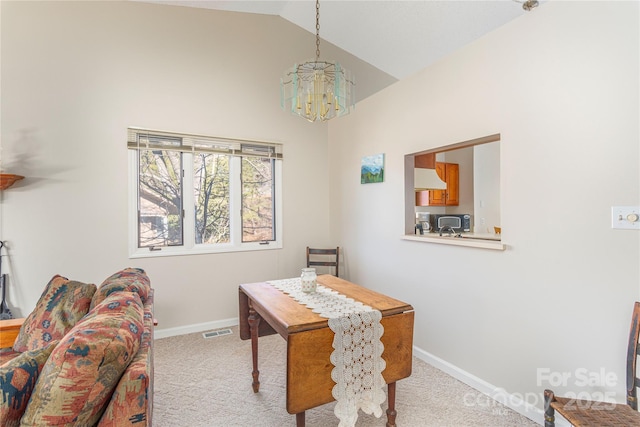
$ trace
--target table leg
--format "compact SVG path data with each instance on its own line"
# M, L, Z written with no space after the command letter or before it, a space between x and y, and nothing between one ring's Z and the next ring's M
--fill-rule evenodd
M388 384L388 408L386 412L387 416L387 420L386 427L396 427L395 421L397 413L395 409L396 382L392 382Z
M300 413L297 413L296 415L296 427L305 427L305 413L304 411Z
M258 359L258 346L259 326L261 318L257 312L253 308L250 302L249 307L249 313L248 322L250 326L251 336L252 351L253 367L252 375L253 379L252 385L254 393L258 393L260 384L259 380Z

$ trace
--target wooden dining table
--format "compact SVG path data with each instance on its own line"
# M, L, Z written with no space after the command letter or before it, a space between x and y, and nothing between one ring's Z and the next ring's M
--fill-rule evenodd
M296 427L305 427L305 411L334 400L332 390L335 384L331 377L333 366L329 358L333 350L334 332L328 327L328 321L267 282L259 282L239 285L239 327L241 340L251 340L253 365L252 384L254 393L259 392L258 347L258 337L279 333L286 341L286 408L289 414L296 414ZM380 311L382 315L381 323L385 330L380 340L384 347L382 355L387 367L381 372L388 390L387 427L395 426L396 413L395 406L396 382L411 375L413 338L414 312L411 305L364 287L330 275L320 275L317 280L319 284Z

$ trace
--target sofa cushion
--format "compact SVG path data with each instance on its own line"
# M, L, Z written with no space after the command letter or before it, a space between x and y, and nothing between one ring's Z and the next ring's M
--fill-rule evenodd
M153 391L152 386L152 351L149 345L143 345L123 374L108 403L105 411L96 427L118 427L131 424L151 425L151 401L150 395Z
M101 302L108 296L115 292L124 291L134 292L138 293L144 305L151 288L149 279L145 271L140 268L127 268L115 273L103 281L93 296L91 303L91 309Z
M139 350L122 376L112 395L111 399L98 423L97 427L120 427L132 425L151 426L153 409L153 343L154 335L153 304L153 290L151 290L144 305L144 329Z
M18 355L0 366L0 426L7 427L16 427L20 425L20 420L24 413L28 402L42 368L58 341L52 341L45 347L18 354Z
M121 376L139 349L143 326L143 307L138 293L128 292L118 292L110 295L94 308L80 321L69 332L54 350L43 368L22 421L22 426L58 426L62 425L87 426L95 425L101 416L110 397Z
M45 347L50 341L62 339L67 332L88 312L92 298L96 290L95 284L88 284L70 280L59 275L55 275L46 286L34 309L26 318L14 343L13 349L19 352Z

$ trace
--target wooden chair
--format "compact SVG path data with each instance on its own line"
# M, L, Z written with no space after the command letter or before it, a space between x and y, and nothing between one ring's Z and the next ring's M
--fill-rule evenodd
M307 247L306 250L307 267L322 266L335 267L335 276L339 278L339 247L331 249L320 249Z
M637 358L640 354L640 350L638 346L640 327L640 302L635 302L630 330L627 357L627 371L626 375L627 391L627 404L621 404L606 402L578 400L570 398L556 397L552 390L544 390L545 414L545 427L555 427L555 418L554 414L556 411L574 426L640 426L640 412L638 412L637 395L637 387L640 387L640 381L637 377L636 370Z

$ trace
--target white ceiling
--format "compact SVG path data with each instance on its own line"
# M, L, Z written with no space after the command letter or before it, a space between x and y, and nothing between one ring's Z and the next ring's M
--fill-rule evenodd
M368 0L321 0L320 5L320 37L400 80L425 68L446 55L525 13L536 13L523 10L521 0L469 0L465 1L451 0L388 0L384 1ZM173 5L264 14L277 15L315 34L315 2L310 0L274 1L258 1L242 0L228 1L206 0L133 0ZM310 49L310 57L315 51L315 44Z

